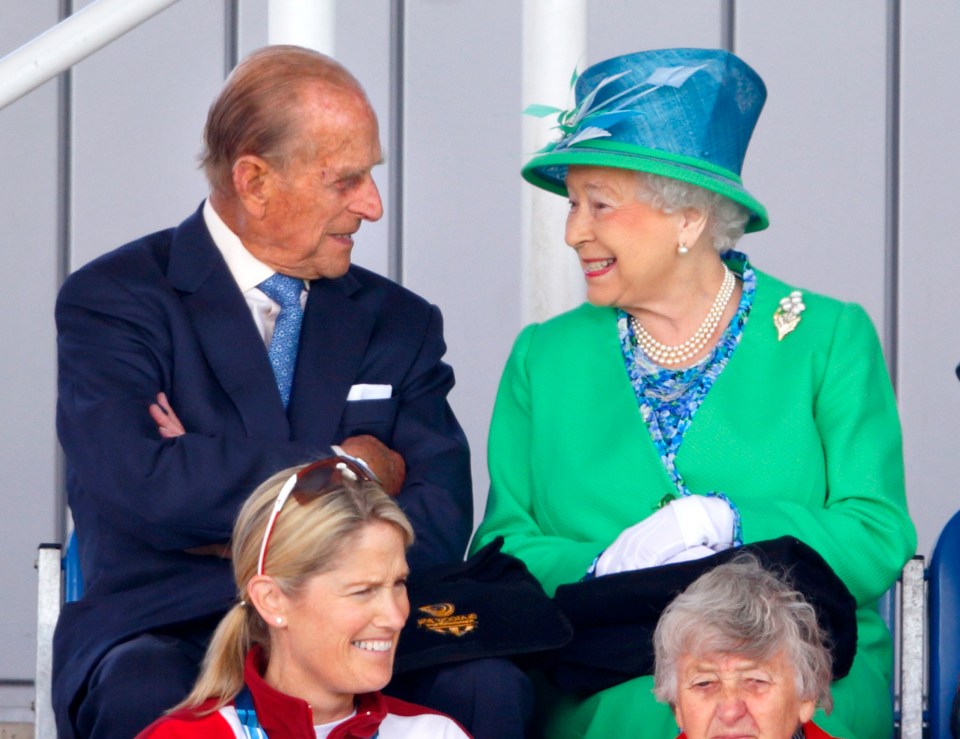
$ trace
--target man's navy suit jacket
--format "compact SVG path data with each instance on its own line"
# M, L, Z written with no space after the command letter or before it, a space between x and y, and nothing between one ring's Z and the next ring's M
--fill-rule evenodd
M412 569L461 559L473 526L468 444L446 400L455 378L445 363L440 310L395 283L354 265L343 278L314 280L309 289L289 410L283 408L264 345L245 300L197 211L179 226L136 240L90 263L67 278L57 300L59 372L58 433L67 458L67 490L76 528L85 590L82 600L65 606L55 635L54 702L65 735L64 715L96 663L110 647L138 633L225 611L237 597L228 560L185 552L189 549L228 541L239 506L260 482L283 468L330 454L329 446L357 434L372 434L405 457L408 475L398 500L412 522L418 539L407 555ZM163 390L188 433L178 438L161 440L147 407ZM393 385L390 399L346 401L350 386L360 383Z

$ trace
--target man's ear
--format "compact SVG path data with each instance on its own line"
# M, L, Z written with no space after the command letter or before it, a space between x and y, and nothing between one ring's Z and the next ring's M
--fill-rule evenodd
M247 584L247 599L250 605L255 608L267 624L271 626L281 626L286 623L287 608L289 599L272 577L264 575L255 575Z
M265 213L275 185L276 174L272 167L263 159L255 155L244 155L235 162L232 169L232 180L237 199L248 213L255 218L262 218Z

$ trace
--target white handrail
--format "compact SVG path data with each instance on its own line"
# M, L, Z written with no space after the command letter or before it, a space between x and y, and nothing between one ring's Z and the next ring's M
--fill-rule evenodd
M20 98L81 60L178 1L176 0L97 0L0 60L0 109Z

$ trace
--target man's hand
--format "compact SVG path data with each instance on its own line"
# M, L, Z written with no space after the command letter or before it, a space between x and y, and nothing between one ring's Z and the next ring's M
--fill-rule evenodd
M164 392L159 392L156 398L156 402L150 405L148 409L151 417L157 425L158 431L162 438L175 438L186 433L185 429L173 410ZM185 550L189 554L204 556L214 556L226 559L231 559L231 551L230 542L199 546Z
M150 417L157 426L157 430L164 439L174 439L179 436L183 436L187 431L183 426L170 404L166 393L157 393L157 402L149 404ZM224 559L230 559L230 541L223 544L207 544L203 546L184 550L189 554L195 554L206 557L220 557Z
M402 488L406 472L405 462L401 455L388 447L371 435L362 435L349 438L340 443L340 447L349 455L362 459L380 479L384 489L389 495L394 496L398 494Z
M149 410L151 417L157 425L159 434L163 438L174 438L182 435L186 433L185 429L179 419L174 412L164 392L159 392L157 396L156 402L150 405Z

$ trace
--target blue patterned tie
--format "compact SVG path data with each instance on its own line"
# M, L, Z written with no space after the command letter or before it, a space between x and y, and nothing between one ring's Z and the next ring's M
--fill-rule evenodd
M297 353L300 329L302 324L303 314L300 297L304 282L300 279L279 274L275 274L257 286L269 297L281 306L277 318L268 354L283 404L286 409L289 403Z

